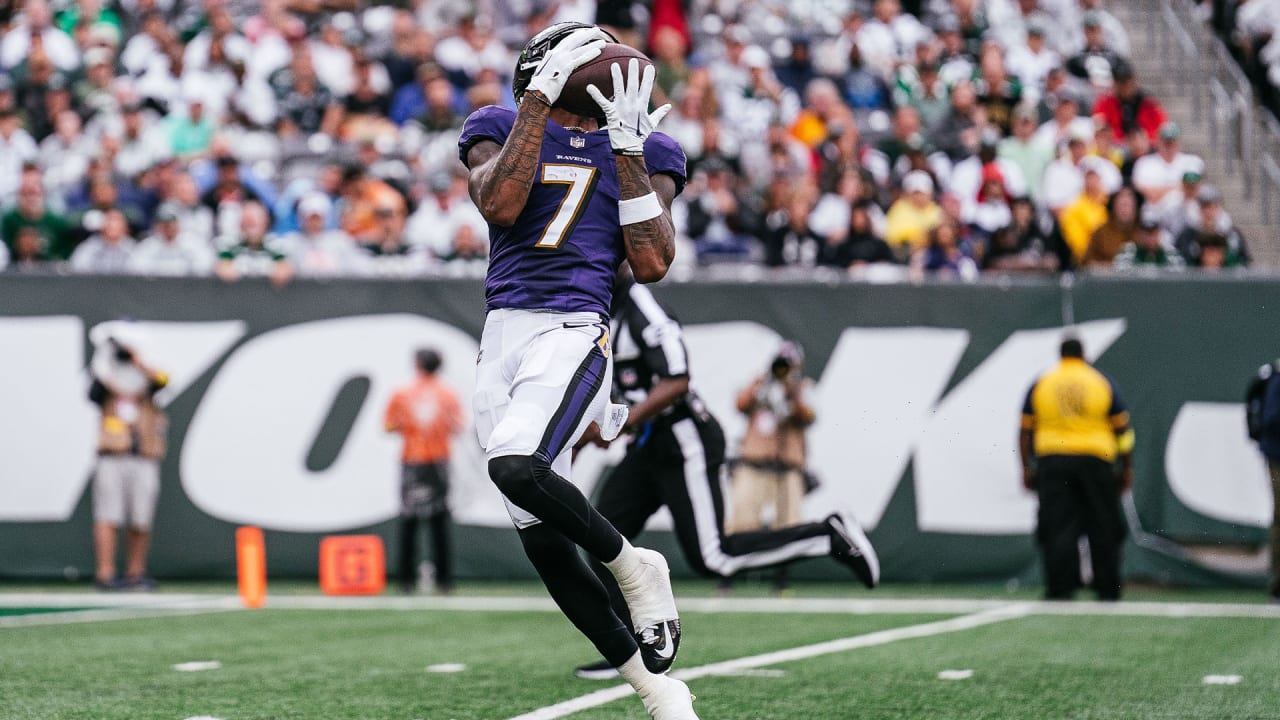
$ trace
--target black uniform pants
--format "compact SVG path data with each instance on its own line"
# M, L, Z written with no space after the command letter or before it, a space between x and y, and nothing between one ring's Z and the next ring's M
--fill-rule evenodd
M599 487L596 507L629 540L638 536L651 516L665 505L672 515L674 532L688 565L701 576L730 577L743 570L771 567L801 558L824 556L830 554L830 532L826 523L806 523L783 528L724 535L724 504L720 480L725 450L723 431L713 417L688 416L678 419L660 418L639 434L620 463ZM615 597L615 611L626 611L611 575L600 565L597 572Z
M1121 546L1126 533L1119 480L1110 462L1091 456L1053 455L1040 458L1037 465L1036 488L1039 498L1037 539L1041 547L1046 579L1046 599L1070 599L1081 585L1078 539L1083 535L1088 538L1096 593L1101 600L1118 600L1121 592Z
M420 521L425 521L428 527L435 570L435 581L438 588L449 589L453 583L450 531L451 520L447 502L449 483L446 462L428 464L403 464L401 491L402 506L399 524L399 578L402 586L411 588L417 575Z

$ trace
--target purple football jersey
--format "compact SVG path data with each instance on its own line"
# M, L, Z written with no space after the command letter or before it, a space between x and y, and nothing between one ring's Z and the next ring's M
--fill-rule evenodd
M486 310L498 308L545 309L569 312L594 312L608 318L616 271L625 256L619 213L619 186L615 161L606 130L578 134L548 120L534 182L522 213L511 227L489 226L491 245L486 282ZM515 111L491 105L469 115L458 143L463 163L471 146L484 139L504 144L514 124ZM666 173L676 179L678 191L684 187L686 158L678 143L668 136L655 132L646 139L645 159L649 174Z

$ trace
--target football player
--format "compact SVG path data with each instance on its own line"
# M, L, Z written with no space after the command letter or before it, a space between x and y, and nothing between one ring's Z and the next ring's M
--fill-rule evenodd
M635 689L653 719L696 720L687 685L665 674L679 639L679 624L666 561L659 552L632 546L569 481L572 447L590 423L598 421L607 436L616 434L626 416L610 407L611 364L608 319L615 274L624 257L641 283L661 280L674 256L674 231L669 207L685 181L685 156L676 142L653 129L671 107L648 111L654 71L632 60L626 69L612 64L613 100L593 86L588 89L600 108L599 116L578 116L556 105L573 71L597 57L612 37L596 26L561 22L533 36L519 56L512 83L518 111L489 106L476 111L466 121L459 141L460 157L469 169L469 193L490 226L491 248L486 283L486 310L474 399L475 422L491 478L503 495L528 557L561 610ZM633 623L629 628L612 609L608 592L578 552L579 546L607 568L619 586ZM664 640L658 651L640 652L645 638Z
M690 386L689 360L681 326L646 286L636 283L624 265L614 292L611 334L614 345L614 391L631 407L624 431L630 435L625 456L603 482L596 505L598 509L628 540L637 537L650 517L665 505L670 511L677 540L689 566L702 575L727 578L743 570L769 567L808 557L828 556L845 565L870 589L879 582L879 563L875 550L856 522L843 513L834 513L823 520L768 530L723 534L725 515L720 480L726 444L720 425ZM574 674L587 679L611 679L618 673L605 662L578 667ZM615 612L625 618L628 607L607 573L596 565L598 575L613 594ZM607 448L608 442L597 437L592 425L581 440Z

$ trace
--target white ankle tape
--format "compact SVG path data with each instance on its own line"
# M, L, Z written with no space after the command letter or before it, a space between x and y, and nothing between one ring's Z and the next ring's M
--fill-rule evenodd
M620 224L624 226L646 221L659 216L663 213L663 208L655 193L651 191L649 194L636 198L619 201L619 212Z

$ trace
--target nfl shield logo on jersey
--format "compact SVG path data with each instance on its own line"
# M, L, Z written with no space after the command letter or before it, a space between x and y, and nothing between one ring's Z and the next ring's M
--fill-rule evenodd
M580 149L585 147L585 138L576 135L570 137L569 142L571 147Z

